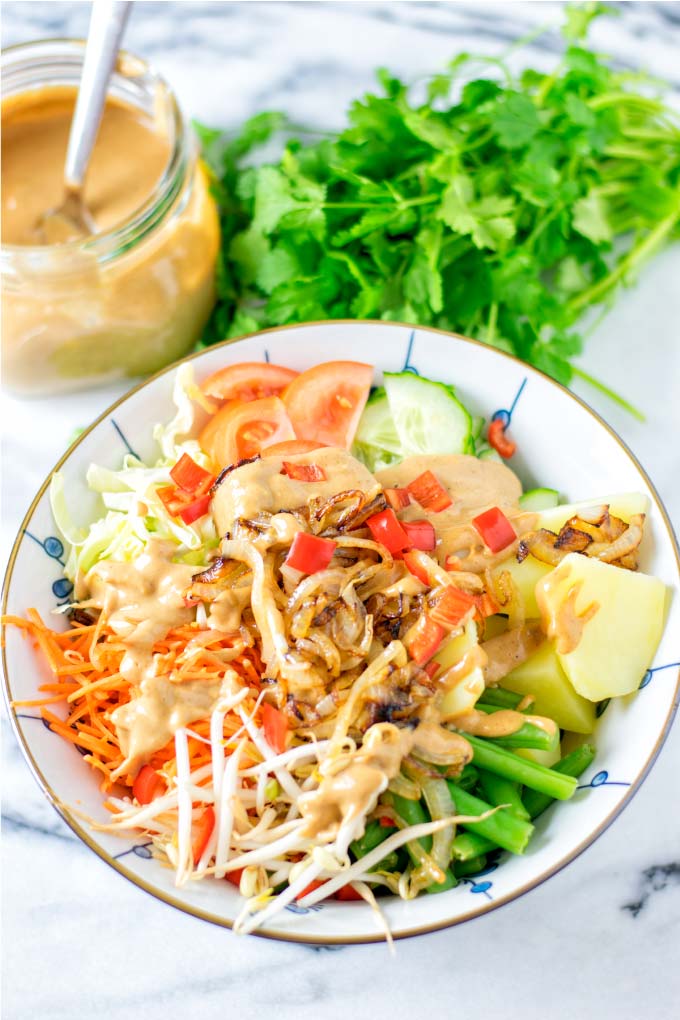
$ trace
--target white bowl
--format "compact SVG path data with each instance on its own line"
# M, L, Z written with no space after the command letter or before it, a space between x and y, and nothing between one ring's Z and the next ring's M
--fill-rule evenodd
M463 402L476 414L490 415L503 408L512 415L512 436L519 449L511 464L527 487L539 485L557 489L570 501L630 491L645 491L652 501L641 556L641 569L660 577L672 591L666 629L653 665L635 695L612 702L600 718L594 738L598 756L571 801L552 807L539 819L527 853L521 857L505 855L492 870L464 881L451 891L406 902L394 898L385 902L385 912L395 937L406 937L456 924L490 910L526 892L574 859L607 827L638 788L658 754L673 718L678 680L672 636L680 631L680 556L666 512L645 472L613 431L579 399L547 377L511 357L478 343L438 331L376 322L331 322L282 328L202 351L191 358L198 379L234 361L270 360L299 370L336 357L375 363L377 383L382 370L409 370L454 384ZM176 889L172 872L153 860L143 840L127 840L91 831L71 813L69 805L95 818L107 818L96 776L77 751L43 725L36 709L11 713L17 738L39 784L70 826L91 849L140 888L189 913L228 927L240 908L238 893L230 883L207 880ZM174 366L132 390L99 418L59 461L71 509L83 524L98 514L96 498L85 486L85 472L91 461L116 468L128 448L147 458L153 457L152 425L173 415L171 396ZM21 614L34 605L45 619L53 608L69 599L71 585L62 575L63 552L48 505L48 478L34 499L13 548L5 580L3 613ZM338 944L382 939L370 909L363 903L330 902L308 909L289 907L259 934L291 941ZM48 669L18 631L8 627L3 657L7 701L36 698L38 684L48 679Z

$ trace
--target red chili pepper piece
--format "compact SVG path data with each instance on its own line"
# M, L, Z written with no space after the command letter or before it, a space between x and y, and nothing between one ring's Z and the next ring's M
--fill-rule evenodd
M411 658L419 665L423 665L430 660L439 647L446 633L442 626L427 615L423 614L407 636L406 641L407 649Z
M188 454L184 453L170 472L170 476L181 490L192 495L203 495L212 485L215 479L213 475L195 462Z
M390 553L394 554L402 552L409 548L409 540L401 523L397 518L393 509L389 508L368 518L366 523L374 539L386 547Z
M413 551L409 551L403 554L404 562L411 574L412 574L425 585L429 586L429 577L426 570L420 561L419 557Z
M493 418L489 424L487 432L487 438L489 445L495 449L502 458L507 459L512 457L516 451L516 444L506 436L506 423L502 417Z
M517 536L512 525L500 508L496 507L491 508L473 519L472 523L489 549L494 553L500 552L514 542Z
M313 464L295 464L287 461L283 461L283 466L282 473L292 479L306 482L325 481L327 476L324 471L319 465Z
M179 513L179 517L184 523L188 525L207 514L211 500L211 493L206 493L193 502L190 503L182 508Z
M436 599L430 607L429 613L430 617L445 628L450 629L458 625L476 604L474 596L449 584L441 590L441 594L437 593Z
M312 574L326 568L330 562L337 544L332 540L319 537L303 532L297 532L285 561L287 565L306 574Z
M383 492L389 506L396 512L406 507L410 504L411 500L410 494L407 488L385 488Z
M452 505L452 500L446 490L431 471L427 470L409 483L407 487L412 497L424 508L436 513L440 512Z
M410 522L401 522L403 528L406 533L411 548L426 552L433 551L436 546L436 534L433 526L428 520L418 520Z

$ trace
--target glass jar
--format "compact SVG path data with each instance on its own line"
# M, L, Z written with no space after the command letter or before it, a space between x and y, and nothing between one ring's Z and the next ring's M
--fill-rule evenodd
M5 385L16 392L29 395L67 391L150 373L184 355L198 339L214 304L215 264L219 246L219 220L191 130L181 113L174 95L158 73L135 56L121 53L109 87L111 97L140 111L167 134L169 159L152 193L129 217L110 230L64 244L39 246L3 244L0 250L2 313L2 374ZM74 40L50 40L12 47L2 54L3 101L36 90L77 86L80 80L85 42Z

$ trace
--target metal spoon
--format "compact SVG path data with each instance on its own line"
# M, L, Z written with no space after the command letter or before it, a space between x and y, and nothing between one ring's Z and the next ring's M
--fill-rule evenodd
M35 226L42 244L56 244L79 239L97 232L97 226L83 199L83 185L92 151L95 143L105 105L109 81L118 55L120 44L133 0L94 0L89 28L81 80L70 131L64 174L65 195L61 204L45 213Z

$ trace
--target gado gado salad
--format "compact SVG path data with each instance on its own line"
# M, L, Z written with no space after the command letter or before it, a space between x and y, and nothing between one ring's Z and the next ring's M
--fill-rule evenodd
M52 512L70 548L66 571L76 587L66 629L48 626L33 609L6 621L24 629L55 674L35 701L52 730L75 745L98 775L111 819L94 827L118 834L144 833L160 862L176 870L176 882L227 880L245 897L235 928L249 933L295 900L305 907L327 898L367 901L381 920L380 894L409 898L450 889L502 850L521 855L531 843L533 819L555 800L567 800L596 754L590 742L600 701L634 692L652 660L663 629L665 586L637 569L648 498L632 493L560 506L558 493L546 488L526 492L505 462L515 451L503 419L475 420L449 386L408 373L387 374L376 390L372 365L329 361L301 373L269 364L232 364L197 384L189 363L176 371L174 420L154 430L160 455L151 466L128 454L119 471L91 465L87 483L101 495L101 516L84 530L73 525L63 479L53 476Z

